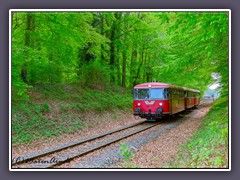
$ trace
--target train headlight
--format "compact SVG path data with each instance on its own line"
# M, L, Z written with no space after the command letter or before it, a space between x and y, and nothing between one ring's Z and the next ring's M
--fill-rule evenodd
M137 105L140 106L142 104L138 103Z
M141 109L140 108L136 108L135 111L136 112L140 112Z
M162 106L163 105L160 101L159 105Z

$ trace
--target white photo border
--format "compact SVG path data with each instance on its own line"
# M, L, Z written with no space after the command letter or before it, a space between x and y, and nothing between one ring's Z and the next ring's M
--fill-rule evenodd
M9 170L12 171L231 171L231 9L10 9L9 12ZM216 169L218 168L210 169L212 168L207 169L195 168L187 169L183 168L175 169L150 169L152 168L146 169L106 169L91 169L93 168L85 169L61 169L63 168L57 169L18 169L12 168L12 141L11 112L12 112L11 103L12 102L11 95L12 90L11 86L12 78L11 73L12 73L11 69L12 65L11 60L12 54L11 50L12 44L12 12L118 12L116 11L123 12L228 12L229 14L228 24L229 28L229 65L228 63L229 69L229 89L228 87L229 95L229 117L228 115L229 121L229 128L228 126L229 134L229 140L228 138L229 144L228 161L229 167L225 169Z

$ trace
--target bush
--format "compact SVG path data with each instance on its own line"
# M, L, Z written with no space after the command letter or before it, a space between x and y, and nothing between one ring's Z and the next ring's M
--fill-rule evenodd
M128 168L138 168L138 166L133 164L130 160L130 158L131 158L135 155L131 152L131 148L130 148L125 144L127 143L122 142L120 148L120 150L122 150L120 154L122 157L123 155L124 162L122 164L123 167Z

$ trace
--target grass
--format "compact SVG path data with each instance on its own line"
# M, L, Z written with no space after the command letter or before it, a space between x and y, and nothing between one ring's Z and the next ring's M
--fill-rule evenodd
M180 149L177 155L172 162L168 164L165 168L228 168L228 99L225 97L216 100L213 105L213 106L205 118L205 119L201 124L201 128L194 135L186 144L181 145Z
M88 113L101 114L107 111L111 111L119 109L127 111L131 111L132 101L132 96L131 91L118 87L109 87L108 89L100 90L96 88L82 87L78 85L42 85L29 90L29 101L12 101L12 143L17 144L28 143L38 139L61 135L63 133L73 133L87 127L92 127L83 117Z
M123 158L124 162L122 164L123 167L126 168L138 168L138 166L134 164L130 161L130 158L134 157L134 153L130 152L132 151L130 147L127 146L125 142L122 142L120 146L121 153L120 154Z

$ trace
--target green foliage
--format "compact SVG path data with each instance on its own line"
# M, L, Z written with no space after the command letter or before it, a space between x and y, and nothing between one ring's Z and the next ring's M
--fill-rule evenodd
M37 110L28 110L33 113L38 114L42 113L44 117L54 109L46 100L51 99L71 102L61 105L61 112L74 111L78 112L93 111L102 112L108 109L127 109L131 108L131 95L123 90L116 86L131 88L136 84L155 80L201 90L206 90L207 86L217 80L211 78L212 73L217 73L219 77L221 96L225 98L228 94L228 28L229 14L224 12L108 12L13 12L12 17L12 104L30 104L35 98L35 91L40 92L38 99L46 103L40 107L34 106ZM79 88L69 88L68 84L77 84ZM28 136L26 132L23 132L25 140L35 136ZM57 129L54 134L61 133ZM52 136L49 131L46 136ZM31 121L31 117L25 121Z
M46 138L59 135L63 133L72 133L84 127L86 125L80 119L76 120L71 118L67 118L65 122L60 118L51 118L47 115L50 113L50 106L45 102L42 106L35 103L30 102L26 102L13 106L12 125L12 143L16 144L25 143L31 142L40 138ZM51 115L54 116L54 114Z
M81 78L80 83L84 84L85 85L90 85L92 84L101 86L105 88L108 86L109 86L109 71L108 67L103 66L99 60L97 61L91 62L87 64L85 64L80 68L80 72L79 75Z
M155 73L162 81L194 88L201 90L206 90L208 85L215 81L210 76L214 72L218 73L221 77L221 82L223 89L227 90L228 82L227 73L228 75L228 14L223 12L216 13L204 12L199 13L195 12L179 12L177 13L172 13L168 16L173 20L169 22L168 34L166 37L165 54L161 55L162 56L160 65L154 67ZM177 75L178 78L171 78Z
M12 104L12 141L14 144L27 143L42 138L46 138L59 135L63 133L73 133L91 125L81 119L83 115L90 113L101 113L120 110L128 111L131 109L132 101L132 96L131 91L118 87L109 87L105 90L93 89L86 86L84 88L78 85L64 85L55 85L37 86L28 91L30 94L34 94L34 97L31 97L31 101L22 101ZM41 102L37 101L41 98Z
M128 147L125 142L122 142L120 148L120 150L122 150L120 154L123 158L124 160L124 162L122 164L123 167L128 168L138 168L138 166L133 164L134 163L130 162L130 157L131 159L134 155L135 154L131 153L131 148Z
M165 167L172 168L228 168L228 99L224 98L220 98L215 101L213 106L203 122L201 123L202 127L200 130L196 131L193 137L186 144L182 145L177 155L174 160L168 165Z
M48 104L46 103L44 103L41 109L41 112L50 112L50 108Z
M120 147L120 151L121 150L123 151L119 154L123 156L125 161L128 161L131 157L135 156L131 153L131 149L125 144L127 143L122 142Z
M13 93L20 99L28 99L27 88L37 84L56 83L70 83L97 84L103 86L110 84L120 85L124 87L131 87L138 83L155 80L198 89L203 90L214 81L211 77L212 72L218 73L221 78L222 91L226 91L228 84L228 14L224 12L113 12L57 12L53 13L43 12L17 12L12 15L12 75Z

